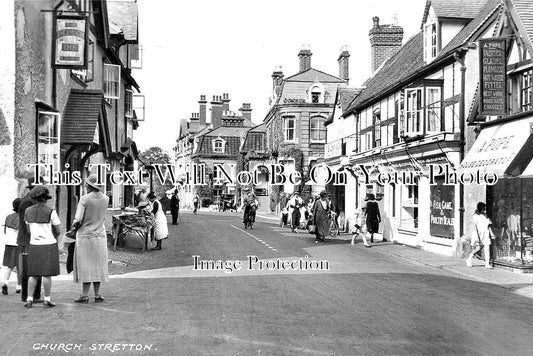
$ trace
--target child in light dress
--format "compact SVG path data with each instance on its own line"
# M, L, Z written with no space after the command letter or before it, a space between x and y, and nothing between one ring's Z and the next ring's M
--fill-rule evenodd
M362 237L364 245L369 248L372 247L368 244L366 235L367 231L366 229L365 212L365 208L360 209L356 209L354 216L353 225L351 230L352 236L351 245L355 245L355 240L358 236Z

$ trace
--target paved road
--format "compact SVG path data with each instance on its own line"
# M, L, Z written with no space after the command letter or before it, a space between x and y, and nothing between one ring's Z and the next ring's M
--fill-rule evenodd
M102 304L77 305L70 301L78 295L79 287L68 281L54 281L53 297L58 304L56 308L25 310L16 295L0 296L0 355L36 354L64 354L58 347L75 349L70 354L259 355L465 355L531 355L531 331L533 327L533 300L519 296L495 285L468 280L448 271L410 264L386 253L385 245L376 244L372 249L347 244L344 236L318 245L309 233L292 234L289 229L280 229L273 221L258 219L254 230L244 230L238 214L201 214L196 216L184 213L178 226L169 226L172 236L164 242L162 251L133 255L143 263L130 266L104 286L102 291L108 299ZM308 260L329 261L329 271L246 270L246 259L251 255L266 260L294 261L308 256ZM243 269L231 273L192 269L194 254L204 260L243 261Z

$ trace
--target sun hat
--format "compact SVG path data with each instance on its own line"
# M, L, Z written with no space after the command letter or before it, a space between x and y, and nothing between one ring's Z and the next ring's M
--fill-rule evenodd
M323 197L328 195L326 191L324 190L322 190L319 194L320 197Z
M97 184L98 182L98 178L96 174L91 174L85 179L85 183L95 189L100 190L102 189L103 185L99 184Z

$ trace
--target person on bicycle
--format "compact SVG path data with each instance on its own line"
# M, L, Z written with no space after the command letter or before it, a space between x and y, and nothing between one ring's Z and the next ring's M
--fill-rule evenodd
M196 193L193 198L193 205L194 207L193 214L196 214L199 206L200 200L198 193Z
M313 220L315 227L315 234L317 242L320 240L325 242L325 235L329 234L330 222L330 214L331 210L327 192L324 190L319 193L320 199L316 200L313 206L312 213Z
M243 218L243 222L246 226L247 222L255 223L255 217L257 208L259 204L256 198L254 193L250 192L247 196L247 197L244 201L244 203L242 209L244 212Z

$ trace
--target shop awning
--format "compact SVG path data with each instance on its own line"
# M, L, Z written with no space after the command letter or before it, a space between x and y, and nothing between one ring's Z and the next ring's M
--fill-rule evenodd
M531 125L533 125L533 118L529 118L510 122L492 126L483 129L459 167L459 172L469 172L474 174L478 171L482 174L489 172L494 172L498 177L507 176L519 176L528 165L533 157L533 138L531 135Z
M79 144L97 144L101 146L106 150L109 148L110 140L109 132L105 112L104 100L102 91L94 90L82 90L72 89L67 102L61 128L61 144L68 144L72 145Z

